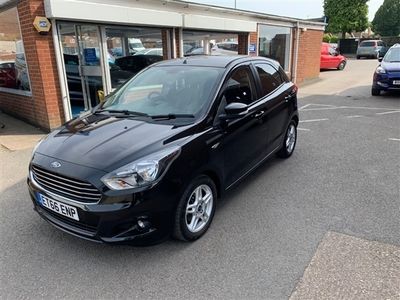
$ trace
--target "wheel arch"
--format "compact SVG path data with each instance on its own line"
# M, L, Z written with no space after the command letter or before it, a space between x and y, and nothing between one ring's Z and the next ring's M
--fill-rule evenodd
M201 174L208 176L214 183L216 187L217 191L217 197L220 198L222 194L222 184L220 176L215 171L211 170L205 170L200 173Z

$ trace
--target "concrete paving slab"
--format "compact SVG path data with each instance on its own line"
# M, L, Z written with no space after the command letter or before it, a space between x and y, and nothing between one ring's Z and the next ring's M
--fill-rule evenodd
M4 150L14 151L28 149L33 147L45 134L44 132L39 129L32 126L22 121L16 119L4 113L0 113L0 147Z
M400 299L400 247L362 239L346 235L333 232L328 232L323 239L309 265L306 269L303 277L298 284L291 297L290 300L315 299Z

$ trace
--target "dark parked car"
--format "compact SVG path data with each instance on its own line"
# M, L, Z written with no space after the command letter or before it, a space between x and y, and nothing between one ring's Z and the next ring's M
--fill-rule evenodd
M12 88L16 88L16 84L17 82L16 77L15 62L13 61L0 61L0 87Z
M115 60L115 65L116 65L122 70L130 72L132 76L138 73L138 72L154 63L158 62L163 60L163 57L159 55L151 55L139 54L137 55L127 56L119 58Z
M372 95L376 96L380 95L381 91L389 91L391 90L396 91L400 91L400 44L396 44L389 49L384 58L379 58L380 64L377 68L374 73L373 79L372 90L371 91Z
M203 235L209 227L214 215L217 199L275 153L284 158L290 157L295 149L298 123L297 88L288 78L278 63L270 59L242 56L204 57L186 58L158 63L140 73L107 98L105 102L88 113L72 120L50 134L35 147L29 169L28 186L35 210L46 220L58 228L74 235L94 241L148 243L162 240L171 233L177 239L192 241Z

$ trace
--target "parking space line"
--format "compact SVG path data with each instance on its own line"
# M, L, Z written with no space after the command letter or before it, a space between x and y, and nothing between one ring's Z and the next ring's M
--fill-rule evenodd
M297 127L297 130L304 131L312 131L309 129Z
M302 110L307 107L313 104L307 104L299 108L299 110Z
M388 113L390 110L390 113L400 112L397 108L386 108L370 107L352 106L331 106L327 107L313 108L308 108L301 111L316 111L325 110L344 109L357 109L376 110L382 110L387 111L384 113ZM381 113L379 114L384 114L382 113Z
M396 113L400 113L400 110L395 110L397 111L390 111L379 113L375 113L378 115L383 115Z
M330 119L326 119L326 118L324 119L319 119L305 120L301 120L300 123L306 123L313 122L326 121Z
M354 115L350 116L347 116L347 118L360 118L364 116L361 115Z
M396 138L390 138L387 140L394 141L400 141L400 139Z

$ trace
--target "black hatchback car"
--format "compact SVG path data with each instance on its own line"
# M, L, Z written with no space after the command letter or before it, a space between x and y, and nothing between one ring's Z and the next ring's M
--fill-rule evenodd
M145 69L109 96L103 104L73 120L51 133L35 147L29 169L28 186L35 210L54 226L71 234L95 241L110 243L150 243L162 240L170 234L179 240L192 241L203 235L209 227L214 215L217 199L274 153L284 158L291 156L295 148L297 137L296 127L299 121L297 106L297 88L288 78L277 62L268 59L243 56L225 57L201 57L197 56L158 63Z

